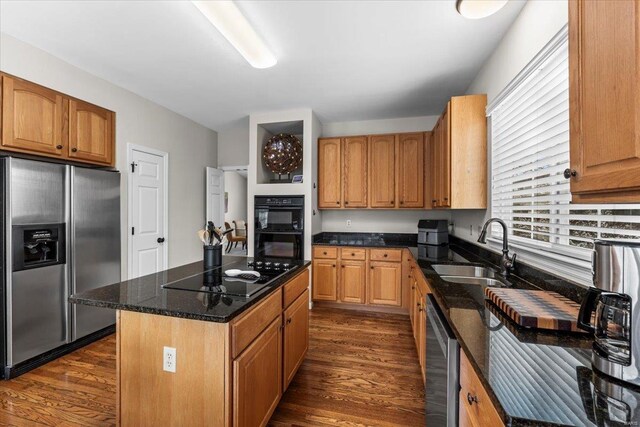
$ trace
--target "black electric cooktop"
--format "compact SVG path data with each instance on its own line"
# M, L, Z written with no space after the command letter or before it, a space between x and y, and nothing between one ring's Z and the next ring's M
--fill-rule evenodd
M287 272L299 267L301 261L276 259L247 259L199 274L166 284L162 287L168 289L229 295L231 296L249 297L269 286L271 282ZM226 276L225 271L233 269L255 271L260 272L260 277L255 279L247 279Z

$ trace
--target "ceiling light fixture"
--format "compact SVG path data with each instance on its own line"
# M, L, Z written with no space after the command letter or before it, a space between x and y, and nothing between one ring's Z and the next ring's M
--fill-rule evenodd
M487 17L495 13L505 6L508 0L457 0L456 7L459 14L468 19L479 19Z
M255 68L268 68L274 66L277 62L276 58L237 7L233 1L191 1L200 11L247 61Z

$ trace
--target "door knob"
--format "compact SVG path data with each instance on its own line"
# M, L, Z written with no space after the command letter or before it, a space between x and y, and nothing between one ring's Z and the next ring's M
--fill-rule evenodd
M163 237L161 237L157 239L158 244L159 243L163 243L165 240L165 238Z
M565 169L563 174L566 179L569 179L576 176L577 175L577 171L573 169L568 168L566 169Z

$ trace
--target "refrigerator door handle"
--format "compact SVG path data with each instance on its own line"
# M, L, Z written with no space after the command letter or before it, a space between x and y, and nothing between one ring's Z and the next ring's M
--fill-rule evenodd
M67 166L67 182L65 206L66 210L67 230L67 236L68 240L67 249L67 260L71 260L67 264L67 284L65 298L67 302L65 306L66 307L67 331L67 343L75 341L76 332L74 319L75 317L75 305L68 302L69 296L75 293L75 287L76 287L74 270L75 262L75 227L73 213L74 194L73 193L75 174L75 166Z

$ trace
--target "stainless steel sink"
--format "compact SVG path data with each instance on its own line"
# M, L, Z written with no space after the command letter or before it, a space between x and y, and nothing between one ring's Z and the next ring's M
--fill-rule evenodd
M453 283L468 284L483 286L492 287L504 287L507 285L499 280L491 278L481 277L473 277L451 276L440 276L445 281Z
M469 278L495 278L495 272L489 269L482 267L467 265L454 265L438 264L431 267L441 276L453 276Z

